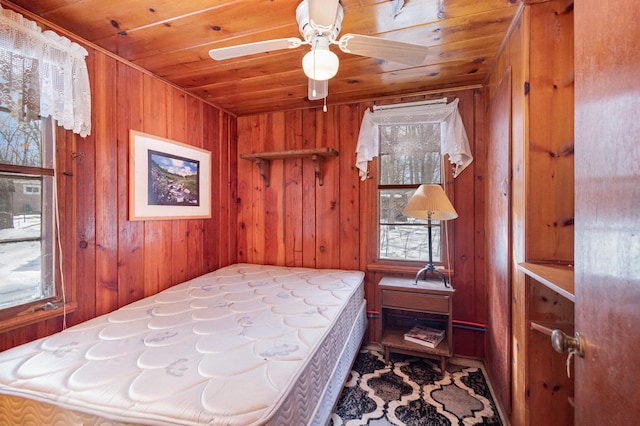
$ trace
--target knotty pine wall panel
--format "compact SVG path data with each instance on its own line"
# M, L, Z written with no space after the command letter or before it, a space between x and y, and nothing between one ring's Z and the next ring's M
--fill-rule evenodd
M194 253L202 252L203 268L198 274L192 274L190 278L222 267L237 261L236 237L236 188L237 184L236 175L237 154L236 145L236 123L235 118L231 119L229 115L204 104L203 121L199 124L203 129L203 148L215 153L212 157L212 173L214 177L212 184L212 218L202 220L200 235L202 247Z
M339 206L341 206L339 223L340 229L340 240L346 240L359 239L360 233L360 215L356 213L360 212L360 180L349 179L348 182L340 182L340 195ZM353 170L361 115L360 106L354 104L341 106L339 110L338 122L342 124L338 128L338 136L343 154L339 156L338 164L340 170ZM359 263L360 255L359 244L340 244L340 268L348 269Z
M459 99L459 109L469 140L474 159L472 163L456 178L449 177L447 182L453 190L453 202L459 218L446 223L453 237L452 264L454 271L452 282L456 290L453 300L453 311L454 321L476 324L486 325L486 294L484 268L484 212L485 206L482 188L485 177L485 162L486 158L483 137L484 132L483 128L484 124L482 113L484 109L484 97L481 91L468 90L444 95L448 97L454 96ZM484 333L459 327L454 330L454 352L460 355L484 358Z
M317 226L318 216L316 213L316 192L317 184L314 170L309 164L309 159L298 159L298 163L301 168L302 178L302 210L301 215L302 219L303 233L300 237L302 238L302 252L303 266L308 267L316 267ZM302 145L303 149L313 148L317 147L315 138L316 136L316 117L318 113L316 110L307 110L303 112L301 124L302 128L302 141L295 141L296 146ZM336 147L340 153L340 147ZM313 215L308 213L313 211ZM303 164L307 166L302 168Z
M122 64L118 64L117 83L116 88L117 122L118 170L117 168L118 184L117 191L119 205L128 206L128 181L129 165L128 161L129 145L129 128L141 129L143 120L143 74L132 68ZM122 306L142 298L144 294L144 287L138 284L144 281L144 271L141 266L144 261L144 252L142 248L144 236L144 223L139 221L129 221L127 208L118 208L118 304Z
M506 310L510 311L510 326L511 334L508 342L511 361L509 366L502 365L500 354L505 352L503 335L494 335L494 330L489 330L486 343L486 367L490 378L495 385L496 397L506 414L514 425L526 424L526 399L522 396L529 391L526 388L526 369L523 363L525 358L527 343L525 336L528 325L523 315L518 314L518 306L524 307L526 299L524 278L517 273L514 260L521 259L524 252L524 240L525 218L523 214L527 195L524 184L525 162L525 143L528 124L527 83L529 79L529 71L527 58L529 47L528 37L530 20L530 8L524 6L508 37L501 53L496 60L494 68L487 82L486 89L489 121L494 119L489 105L493 104L502 80L509 74L511 83L509 105L511 179L509 192L511 211L487 211L487 221L494 223L508 221L511 255L507 269L499 273L511 279L510 288L488 288L488 294L501 294L506 291L510 293L510 306L501 308L499 312ZM498 269L503 262L496 262L492 253L487 253L487 272L492 273ZM490 318L489 323L502 321L499 313L489 310L487 314ZM491 245L495 238L503 238L489 231L486 244ZM495 280L488 280L487 286L494 286ZM492 155L492 149L488 149L488 155ZM493 157L488 163L496 161Z
M170 286L172 279L172 243L171 220L144 221L144 240L143 247L145 255L143 260L144 278L144 297L152 295ZM159 80L146 74L143 78L143 90L145 94L143 104L143 124L141 131L165 138L169 137L167 128L169 105L169 88Z
M183 248L188 246L186 241L188 237L189 220L172 220L171 223L171 282L185 282L188 278L187 273L189 252ZM171 88L168 93L167 106L168 117L167 122L167 134L169 139L179 141L186 141L186 95L177 89Z
M343 244L354 244L347 238L342 242L340 236L340 213L342 209L347 208L339 203L340 199L341 188L348 188L348 185L341 186L343 181L349 182L356 171L353 167L344 170L344 177L340 178L339 158L329 158L322 164L324 184L316 186L316 263L318 268L330 268L334 265L340 265L340 251ZM326 114L317 108L316 113L316 146L336 147L344 155L350 156L341 146L338 131L340 126L339 111L340 107L330 109Z
M189 279L228 264L236 262L237 182L236 118L184 92L106 52L54 27L60 33L84 45L90 53L87 59L92 92L92 134L84 139L61 128L56 128L57 179L60 191L60 234L65 285L70 295L75 288L77 308L66 316L66 324L72 325L95 317ZM206 149L212 152L212 219L128 221L129 161L129 134L130 128ZM0 333L0 350L51 334L62 329L63 320L59 317Z
M96 251L95 255L96 279L96 316L112 311L118 307L117 240L112 237L117 234L117 212L119 204L112 201L117 199L117 174L112 172L117 169L117 159L116 126L112 125L116 122L116 61L111 57L104 55L96 55L94 65L94 81L92 89L92 96L96 105L101 105L92 118L92 131L94 135L95 159L95 237Z
M380 275L368 272L369 265L375 262L377 242L377 192L376 187L377 161L370 163L370 175L375 178L361 182L355 165L355 149L363 113L372 103L329 105L326 114L320 109L259 114L238 118L238 154L272 151L327 147L337 149L339 156L325 159L322 165L324 183L321 187L316 178L312 161L308 158L295 158L271 161L270 186L266 185L253 161L238 159L238 261L309 267L355 269L367 272L365 294L370 312L378 309L376 283ZM456 179L450 179L454 204L460 217L448 223L456 244L451 253L454 259L456 295L454 299L454 319L485 324L484 251L484 204L482 198L484 163L483 125L483 121L484 99L481 91L468 90L430 96L434 98L446 96L460 98L460 110L472 147L475 161ZM456 354L483 357L484 337L482 332L458 329L454 335ZM379 318L369 318L369 338L375 341ZM386 99L379 103L395 103L422 100L426 96L417 96L410 99Z
M284 245L280 242L284 240L284 230L286 226L285 222L279 219L279 212L283 211L282 207L284 200L283 196L284 192L281 188L285 185L284 176L284 165L282 161L273 161L270 168L273 184L264 193L264 251L265 253L264 262L271 264L283 264L285 256ZM281 151L285 149L284 112L278 112L266 116L266 120L259 133L264 142L265 150L272 151Z
M287 242L284 246L285 254L285 265L290 266L303 265L303 204L302 169L299 165L301 159L291 159L284 162L285 168L285 185L284 204L285 220L286 224L284 237ZM288 124L285 129L285 149L296 149L297 145L302 137L302 111L298 110L285 113L285 122Z

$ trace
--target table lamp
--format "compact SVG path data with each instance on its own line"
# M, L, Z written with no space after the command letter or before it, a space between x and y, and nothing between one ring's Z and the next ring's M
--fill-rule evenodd
M444 283L445 287L449 287L445 274L434 266L432 252L432 220L437 220L441 221L455 219L458 215L441 186L436 184L421 184L410 199L403 211L404 216L422 219L427 219L428 233L428 264L416 273L416 285L421 274L425 280L429 273L433 273L441 277Z

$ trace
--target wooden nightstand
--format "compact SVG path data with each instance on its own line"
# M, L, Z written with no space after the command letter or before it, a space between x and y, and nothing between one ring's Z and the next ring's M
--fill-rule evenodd
M434 357L441 359L441 372L445 371L447 358L453 356L452 327L452 300L455 289L451 287L446 287L441 280L421 280L417 283L412 279L385 276L379 282L381 306L382 330L382 339L381 343L385 352L385 361L388 362L390 352L400 353L413 356ZM446 334L444 339L434 349L405 340L403 335L412 327L411 320L402 322L391 321L392 312L404 316L411 315L411 313L426 314L421 316L424 321L430 318L445 325Z

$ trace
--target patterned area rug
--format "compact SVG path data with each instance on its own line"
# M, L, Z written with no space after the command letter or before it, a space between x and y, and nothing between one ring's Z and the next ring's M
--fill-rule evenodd
M388 425L502 425L488 385L482 369L477 367L466 367L448 363L446 372L442 376L438 361L395 354L391 354L389 365L385 364L383 354L375 347L364 347L360 352L354 364L350 377L343 390L330 423L334 426L373 425L377 426Z

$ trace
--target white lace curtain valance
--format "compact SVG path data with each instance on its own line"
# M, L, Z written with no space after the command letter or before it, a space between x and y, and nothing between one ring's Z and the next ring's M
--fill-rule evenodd
M378 125L426 123L441 123L441 155L449 155L449 160L454 166L454 177L456 177L472 162L473 158L464 126L458 110L458 98L448 104L438 104L411 106L393 109L373 111L366 110L361 124L356 150L356 166L359 170L360 179L365 180L367 176L368 162L378 155L379 149L379 136Z
M91 133L91 99L89 79L85 58L89 53L83 47L51 31L43 31L32 21L13 11L1 8L0 20L0 105L8 106L12 112L25 117L50 116L66 129L85 137Z

